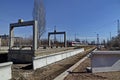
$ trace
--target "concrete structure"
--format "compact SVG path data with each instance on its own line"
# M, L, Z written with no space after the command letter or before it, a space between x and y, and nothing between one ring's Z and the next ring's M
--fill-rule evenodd
M33 58L33 68L34 70L38 68L40 68L47 65L61 60L69 57L75 55L79 53L84 52L84 48L79 49L73 50L64 51L52 54L44 56L36 57Z
M24 22L21 20L20 19L18 23L14 23L10 24L10 36L9 49L8 60L15 62L20 62L24 63L28 62L32 62L32 57L34 56L35 52L35 50L36 52L38 47L37 44L38 36L37 31L38 33L37 28L37 21L26 21ZM17 27L23 27L24 26L33 26L33 44L31 50L22 50L21 48L17 50L13 49L14 45L14 28Z
M12 62L8 62L4 63L0 63L0 80L10 80L12 77L12 71L11 70Z
M37 21L31 21L21 22L19 21L18 23L14 23L10 24L10 41L9 48L11 49L14 45L14 28L17 27L29 26L33 26L33 50L37 50L37 40L38 36L37 31Z
M64 47L68 46L67 45L66 38L66 32L56 32L56 30L53 32L49 32L48 35L48 45L50 48L51 44L50 39L50 35L63 34L64 36Z
M120 51L94 51L91 55L91 68L93 73L99 72L103 72L116 71L120 71Z

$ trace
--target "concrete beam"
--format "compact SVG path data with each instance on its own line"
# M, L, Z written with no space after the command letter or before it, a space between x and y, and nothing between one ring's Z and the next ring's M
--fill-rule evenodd
M10 26L17 27L26 26L30 25L28 26L34 26L32 25L36 22L33 20L31 21L27 21L16 23L11 23Z
M65 32L49 32L48 34L52 35L55 34L65 34Z

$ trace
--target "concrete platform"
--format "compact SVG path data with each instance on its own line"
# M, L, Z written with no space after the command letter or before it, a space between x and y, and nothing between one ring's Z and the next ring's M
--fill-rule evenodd
M48 55L56 53L63 51L66 51L70 49L74 49L72 48L56 48L50 49L52 48L44 49L43 48L41 49L41 48L35 51L31 49L11 49L7 52L9 52L8 55L8 61L11 61L15 63L32 63L32 61L33 59L32 60L33 57L42 56Z
M61 60L69 57L75 55L79 53L84 52L84 48L80 48L82 49L78 49L72 50L64 51L52 54L43 56L33 57L33 69L36 70L38 68L40 68L47 65Z

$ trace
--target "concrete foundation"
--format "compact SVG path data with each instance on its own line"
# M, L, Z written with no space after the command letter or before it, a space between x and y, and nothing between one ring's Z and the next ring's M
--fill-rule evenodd
M33 60L33 69L36 70L38 68L42 68L40 67L47 66L49 64L56 62L69 57L75 55L79 53L84 52L84 48L82 48L80 49L73 50L65 51L61 52L52 54L45 56L34 57Z
M103 72L116 71L120 71L120 51L94 51L91 55L91 64L92 72L94 73L99 72Z
M12 71L11 70L12 62L8 62L4 63L0 63L0 80L10 80L12 77Z

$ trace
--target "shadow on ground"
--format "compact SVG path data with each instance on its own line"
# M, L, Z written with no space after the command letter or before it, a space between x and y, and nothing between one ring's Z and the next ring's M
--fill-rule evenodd
M25 70L29 70L33 69L33 65L31 64L29 65L28 65L24 67L20 68L21 69Z

